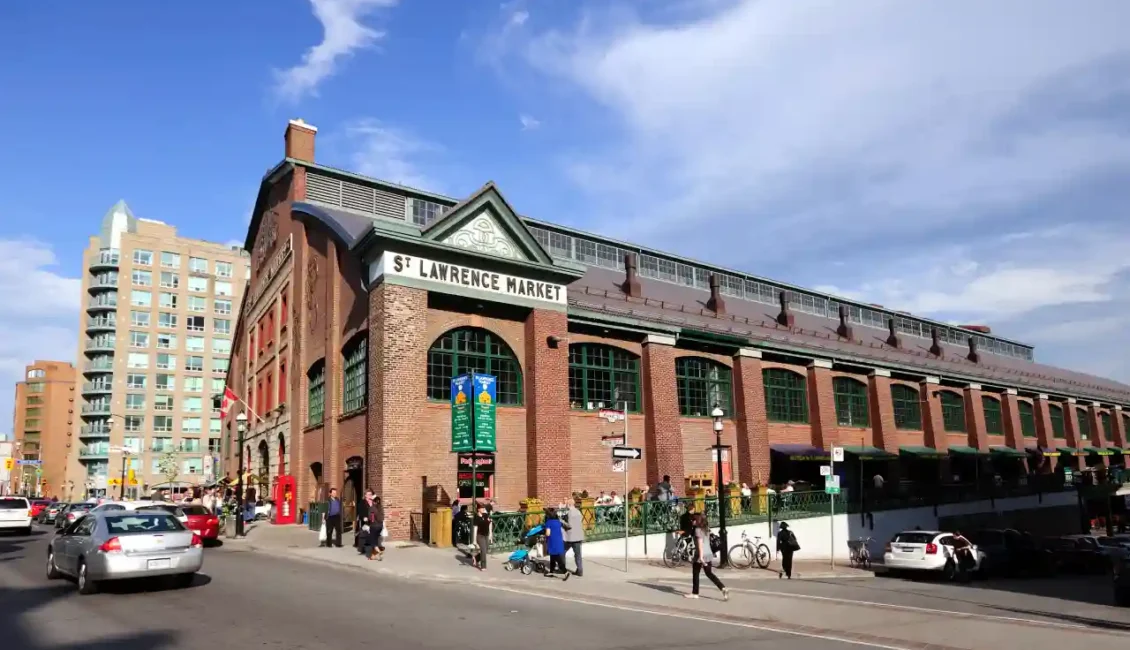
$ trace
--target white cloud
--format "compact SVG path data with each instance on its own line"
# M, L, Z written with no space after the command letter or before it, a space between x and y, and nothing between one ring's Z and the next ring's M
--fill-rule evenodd
M0 304L5 304L4 317L0 322L0 393L0 431L6 432L11 422L13 385L23 379L25 367L36 359L75 362L78 340L76 327L81 314L81 281L77 278L69 278L59 274L57 268L58 261L50 246L30 239L0 240Z
M442 184L422 171L419 161L442 150L439 146L416 137L404 130L387 125L375 119L363 119L348 124L343 130L348 142L350 170L379 179L436 192L442 191Z
M522 131L528 131L535 130L541 126L541 122L535 118L527 114L521 114L519 117L520 126Z
M295 101L307 95L316 95L319 84L336 72L343 59L349 57L357 51L374 46L386 33L363 24L362 20L377 9L394 7L399 0L310 0L314 15L321 24L323 31L323 40L305 53L300 63L288 69L276 71L276 92L285 99Z

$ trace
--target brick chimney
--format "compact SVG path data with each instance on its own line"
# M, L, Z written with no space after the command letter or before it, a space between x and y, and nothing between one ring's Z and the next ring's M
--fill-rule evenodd
M635 253L626 253L624 259L626 278L620 287L626 295L637 298L642 296L642 285L638 279L637 266L637 259Z
M786 291L781 291L779 294L780 312L776 320L781 325L790 328L790 329L794 327L795 320L794 315L790 313Z
M725 315L726 311L725 301L722 297L720 290L720 281L717 275L712 273L709 277L710 297L707 303L707 308L713 311L720 316Z
M935 356L939 357L943 356L943 350L940 345L939 338L939 333L937 327L931 327L931 336L932 344L930 348L930 353Z
M897 333L894 318L888 318L888 336L886 343L892 347L899 349L901 348L901 340Z
M307 124L301 119L289 120L284 136L285 148L285 157L314 163L315 145L315 138L317 131L317 127Z
M966 358L970 361L974 363L979 363L979 354L977 348L977 340L971 336L968 338L969 352Z
M839 315L839 325L837 329L837 332L840 337L849 340L854 340L853 331L852 327L847 323L847 307L841 304L838 311Z

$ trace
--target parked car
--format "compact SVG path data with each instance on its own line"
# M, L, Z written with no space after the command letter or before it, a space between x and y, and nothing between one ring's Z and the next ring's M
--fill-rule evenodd
M170 503L156 502L145 502L143 503L137 503L133 504L135 510L142 511L158 511L165 512L173 516L183 525L187 526L189 520L184 510L185 506Z
M32 507L27 498L19 496L0 497L0 531L16 530L26 535L30 535L32 531Z
M1012 529L983 529L970 532L967 536L985 555L982 571L987 574L1014 576L1029 575L1046 575L1054 572L1056 564L1052 551L1044 547L1033 535Z
M186 528L174 517L166 512L143 512L124 510L112 510L88 514L69 526L49 544L46 562L47 579L57 579L65 575L75 578L80 595L96 592L100 582L143 578L166 577L172 580L175 586L189 586L203 562L202 539Z
M57 518L59 513L68 505L62 502L55 502L50 504L40 512L37 519L38 523L45 524L53 524Z
M34 499L30 501L31 518L38 520L39 515L52 503L48 500L44 499Z
M205 540L215 540L219 538L219 518L215 513L202 505L193 504L189 505L184 505L180 508L186 517L187 521L186 526Z
M1069 536L1044 539L1043 545L1051 554L1051 559L1055 566L1057 571L1075 574L1087 574L1104 573L1110 565L1110 561L1107 555L1103 553L1098 544L1090 540L1079 539Z
M886 546L884 552L884 568L890 572L930 572L941 573L946 579L953 580L963 574L959 569L953 543L953 534L947 532L914 530L897 533ZM980 568L984 555L975 544L971 549L971 555L973 562L967 573L976 573Z
M55 526L57 530L65 527L83 516L96 506L94 503L86 502L68 504L57 516L55 522Z
M1112 557L1112 576L1113 598L1115 605L1122 607L1130 607L1130 553L1119 553Z

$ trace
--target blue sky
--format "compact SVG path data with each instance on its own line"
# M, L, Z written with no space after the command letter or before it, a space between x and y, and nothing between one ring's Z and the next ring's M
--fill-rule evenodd
M318 161L460 197L493 179L522 213L945 320L987 322L1002 334L1037 345L1037 360L1130 381L1130 284L1130 39L1130 4L1116 0L934 1L858 0L513 0L351 0L36 2L1 3L0 123L4 126L0 181L7 203L0 229L0 387L10 385L33 358L73 359L77 342L80 254L103 213L120 197L140 216L171 222L185 235L220 241L243 239L259 177L281 157L285 120L298 117L318 126ZM12 390L0 388L0 433L8 428Z

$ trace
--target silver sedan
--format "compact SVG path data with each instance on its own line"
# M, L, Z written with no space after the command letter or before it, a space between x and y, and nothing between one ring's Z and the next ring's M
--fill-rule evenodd
M168 577L177 586L188 586L203 563L203 544L201 538L187 529L171 514L160 512L113 511L92 513L69 525L50 542L45 569L49 580L69 576L75 578L80 594L91 594L97 590L98 583L103 581L160 577Z

